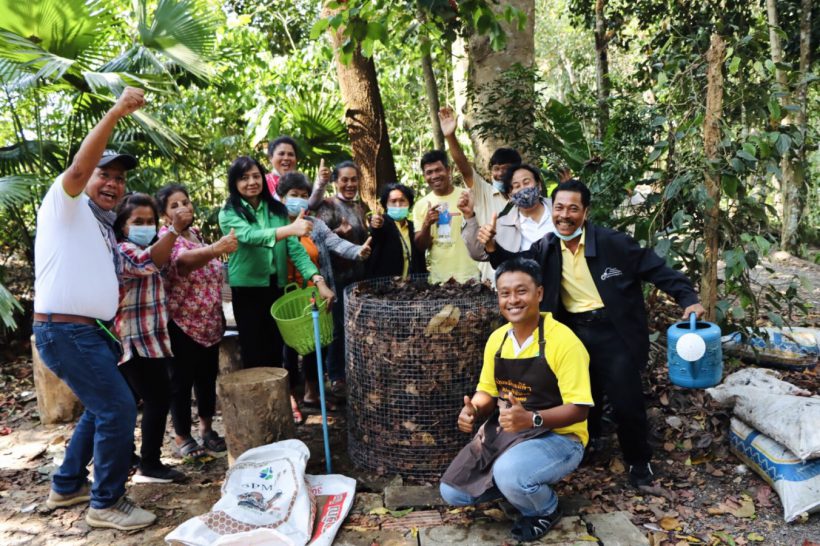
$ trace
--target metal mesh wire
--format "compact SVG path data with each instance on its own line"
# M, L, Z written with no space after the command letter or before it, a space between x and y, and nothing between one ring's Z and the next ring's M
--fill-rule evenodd
M407 289L407 283L386 278L360 282L348 288L345 295L346 352L348 396L348 448L353 462L358 466L381 473L397 473L403 476L421 479L437 479L470 438L456 429L456 418L463 405L463 397L475 391L482 363L484 346L489 335L501 323L496 296L489 287L478 285L431 287L423 277L415 277L412 282L424 291L420 293Z

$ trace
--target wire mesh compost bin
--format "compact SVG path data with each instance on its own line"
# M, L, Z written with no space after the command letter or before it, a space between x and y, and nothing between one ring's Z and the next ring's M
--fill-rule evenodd
M457 430L456 421L465 396L474 393L480 372L486 338L500 323L497 299L491 288L477 283L430 285L422 277L404 281L382 278L357 283L348 289L345 300L346 352L348 396L348 448L353 462L358 466L381 473L397 473L404 477L423 479L438 479L456 454L469 441L469 436Z

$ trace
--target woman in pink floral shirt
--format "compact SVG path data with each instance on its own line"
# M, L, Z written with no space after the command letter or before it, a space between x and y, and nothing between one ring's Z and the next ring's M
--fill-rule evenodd
M212 244L206 244L197 229L189 225L177 236L171 255L172 264L165 277L169 318L168 326L174 358L168 361L172 392L171 411L177 446L182 455L194 458L204 455L203 448L191 435L191 388L195 388L196 394L200 433L204 447L212 451L225 451L225 442L212 428L216 397L215 386L218 369L219 347L224 331L221 294L222 282L222 265L220 256L234 252L239 244L232 232ZM176 209L185 208L193 214L193 207L186 188L178 184L171 184L159 190L156 197L165 224L160 231L160 237L173 230L172 219Z

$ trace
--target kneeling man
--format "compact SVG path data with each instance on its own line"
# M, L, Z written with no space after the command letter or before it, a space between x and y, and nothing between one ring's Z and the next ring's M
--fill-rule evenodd
M477 391L472 398L465 396L463 408L458 417L458 428L465 433L472 433L474 425L484 421L470 443L462 449L444 474L440 488L442 498L450 504L460 506L484 502L503 497L523 515L512 527L512 536L519 541L533 541L545 535L561 516L556 495L550 487L576 468L581 460L588 437L586 419L592 400L588 368L589 356L583 345L568 327L554 320L551 313L538 311L543 292L540 266L531 259L516 258L505 262L496 271L496 283L501 314L510 322L492 333L485 347L484 360Z

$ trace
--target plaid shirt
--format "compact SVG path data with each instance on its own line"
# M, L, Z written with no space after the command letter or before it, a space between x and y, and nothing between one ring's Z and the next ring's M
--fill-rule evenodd
M167 327L168 317L166 298L160 270L151 259L149 248L143 249L130 241L119 243L118 247L124 271L120 280L120 302L115 321L115 329L122 344L123 352L119 362L121 364L132 359L137 355L147 358L160 358L173 356Z

